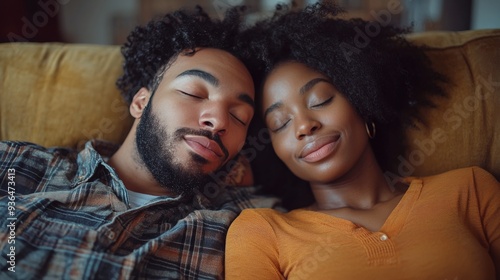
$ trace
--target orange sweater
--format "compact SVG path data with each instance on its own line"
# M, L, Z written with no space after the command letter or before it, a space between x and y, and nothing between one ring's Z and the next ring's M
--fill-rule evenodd
M301 209L283 213L270 209L245 209L231 226L227 236L226 259L226 279L233 279L385 279L499 279L500 261L500 185L492 175L477 167L456 170L430 177L408 179L411 183L408 190L386 221L379 232L371 232L348 221L325 214Z

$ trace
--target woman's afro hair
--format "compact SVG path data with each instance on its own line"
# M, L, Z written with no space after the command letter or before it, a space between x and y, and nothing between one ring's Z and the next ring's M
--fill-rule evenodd
M248 54L254 58L249 68L256 79L257 92L256 97L257 110L249 134L257 133L264 125L259 101L263 82L268 74L279 64L286 61L294 61L304 64L328 77L336 88L346 97L368 124L376 123L376 136L371 142L378 161L384 170L388 170L390 159L402 153L405 129L425 120L419 113L419 108L423 106L433 106L428 97L435 95L444 95L441 82L445 82L446 78L433 70L425 53L426 47L413 45L403 37L410 31L374 21L368 21L360 19L343 19L339 17L344 11L333 3L313 4L299 11L289 6L278 5L273 16L259 21L241 33L240 44ZM258 177L259 171L254 170Z
M195 10L189 13L182 10L167 14L160 18L152 20L145 26L138 26L131 32L121 50L124 57L123 74L116 83L126 101L130 103L136 92L143 86L153 91L158 81L157 76L160 69L166 66L182 52L192 53L198 47L215 48L224 50L234 55L245 63L245 60L235 48L235 41L240 30L243 18L243 7L235 7L228 10L223 20L210 18L199 5Z
M271 18L262 20L243 32L240 40L241 48L254 58L249 67L258 82L257 88L261 88L265 78L276 65L285 61L297 61L329 77L338 90L345 95L367 123L374 122L377 128L377 136L385 131L399 132L418 121L425 121L419 114L419 107L433 105L428 98L432 95L444 95L439 83L446 81L445 77L433 70L425 53L425 47L413 45L404 38L408 30L359 19L344 20L337 16L344 11L332 3L309 5L302 10L296 11L287 6L278 6L275 14Z

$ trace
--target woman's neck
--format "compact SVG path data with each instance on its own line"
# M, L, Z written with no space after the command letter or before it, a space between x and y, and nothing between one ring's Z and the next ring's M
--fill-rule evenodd
M389 185L371 149L369 147L357 163L349 171L339 178L329 184L310 183L311 188L316 201L314 208L317 210L328 210L342 208L362 209L364 210L373 208L377 204L388 201L403 193L394 186Z

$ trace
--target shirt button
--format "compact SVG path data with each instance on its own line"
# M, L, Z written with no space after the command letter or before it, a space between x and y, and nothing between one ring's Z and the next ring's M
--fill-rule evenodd
M107 235L108 238L110 239L114 239L115 237L115 233L112 231L110 231Z
M381 242L382 241L384 241L388 240L388 236L386 234L382 234L380 237Z

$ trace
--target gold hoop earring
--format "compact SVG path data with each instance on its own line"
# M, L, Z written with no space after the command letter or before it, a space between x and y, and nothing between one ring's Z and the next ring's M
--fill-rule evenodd
M372 129L370 130L368 126L368 123L365 122L365 127L368 135L370 139L373 139L375 137L376 133L376 127L374 122L371 122L371 125Z

